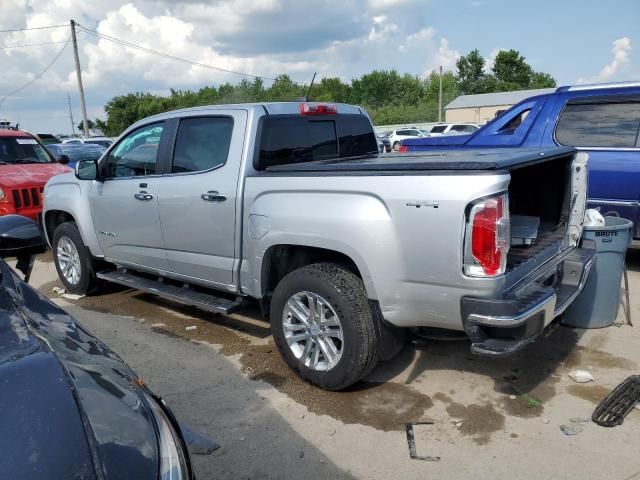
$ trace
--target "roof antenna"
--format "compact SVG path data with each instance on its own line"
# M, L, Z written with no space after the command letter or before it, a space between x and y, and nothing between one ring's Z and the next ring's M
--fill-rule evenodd
M310 101L309 96L315 80L317 72L314 72L311 83L310 83L305 99L305 101L309 102Z

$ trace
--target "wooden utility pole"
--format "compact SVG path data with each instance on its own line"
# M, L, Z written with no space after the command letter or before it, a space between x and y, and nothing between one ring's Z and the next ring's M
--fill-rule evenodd
M71 132L72 136L76 135L75 134L75 128L72 111L71 103L70 99L70 95L68 92L68 101L70 118L71 126L72 127Z
M75 62L77 77L80 98L82 114L83 118L83 128L85 137L89 137L89 131L84 92L82 81L80 64L78 52L76 35L75 26L75 20L70 20L71 33Z
M443 86L443 82L442 77L443 73L442 66L440 66L439 71L439 100L438 117L438 121L442 123L442 104Z

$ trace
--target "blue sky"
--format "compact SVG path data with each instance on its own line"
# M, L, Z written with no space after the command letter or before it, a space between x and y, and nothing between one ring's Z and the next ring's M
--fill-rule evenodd
M424 14L426 21L436 26L441 34L448 38L450 45L464 53L476 47L486 56L495 48L514 48L520 51L536 69L550 73L562 84L573 84L580 78L588 78L596 75L612 58L612 41L626 36L632 40L631 65L611 80L640 79L640 1L632 0L599 1L589 0L536 0L527 2L499 0L452 0L430 3Z
M93 31L187 59L240 72L272 77L284 72L300 82L308 82L315 70L322 76L339 76L347 81L375 69L391 69L423 76L442 65L446 70L455 69L456 58L477 47L489 61L501 49L516 48L536 70L552 74L560 84L605 81L640 80L640 1L537 1L521 2L502 0L75 0L3 0L0 30L66 24L72 18ZM170 88L188 89L239 81L244 77L180 63L145 53L79 31L78 42L90 118L104 117L104 104L113 96L138 91L167 94ZM0 116L19 122L28 130L69 133L67 93L71 93L74 116L78 122L80 114L72 53L68 46L54 65L27 89L9 98L0 106ZM0 34L0 98L35 77L58 53L69 36L68 27ZM18 45L58 42L40 47L8 48Z

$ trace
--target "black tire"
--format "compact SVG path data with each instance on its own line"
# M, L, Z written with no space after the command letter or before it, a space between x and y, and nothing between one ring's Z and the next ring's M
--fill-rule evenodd
M333 264L320 263L306 266L289 273L277 285L272 297L270 312L271 328L274 340L284 360L299 377L324 389L331 390L340 390L348 387L361 379L375 367L379 360L379 346L372 314L362 280L350 271ZM326 371L318 371L308 367L294 355L285 338L283 323L283 313L287 300L294 294L303 291L311 292L320 296L329 303L339 317L343 333L342 355L336 365Z
M89 249L85 246L75 222L64 222L56 227L54 232L52 245L54 262L60 279L64 285L67 291L74 294L85 295L94 290L97 284L97 279L95 275L94 263ZM76 249L80 260L80 278L75 284L68 281L62 272L57 254L59 241L64 237L68 238L72 242Z

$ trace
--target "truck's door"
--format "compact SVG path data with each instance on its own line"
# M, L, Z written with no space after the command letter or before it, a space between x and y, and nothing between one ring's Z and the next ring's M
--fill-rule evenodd
M630 95L622 94L610 95L593 95L570 98L562 110L555 132L555 141L562 145L571 145L589 153L589 176L588 207L599 208L602 214L611 212L634 222L634 237L640 237L640 231L640 94Z
M144 126L129 133L112 148L107 156L102 158L100 168L105 177L103 182L94 182L89 195L94 225L101 248L105 256L122 263L144 266L159 270L167 270L168 266L161 233L159 219L157 191L158 187L158 155L160 144L167 139L163 121Z
M237 194L247 115L246 110L220 110L213 114L183 117L177 120L175 140L166 173L159 182L159 196L160 220L170 271L185 277L189 280L231 289L235 282L233 277L236 252L236 224Z

